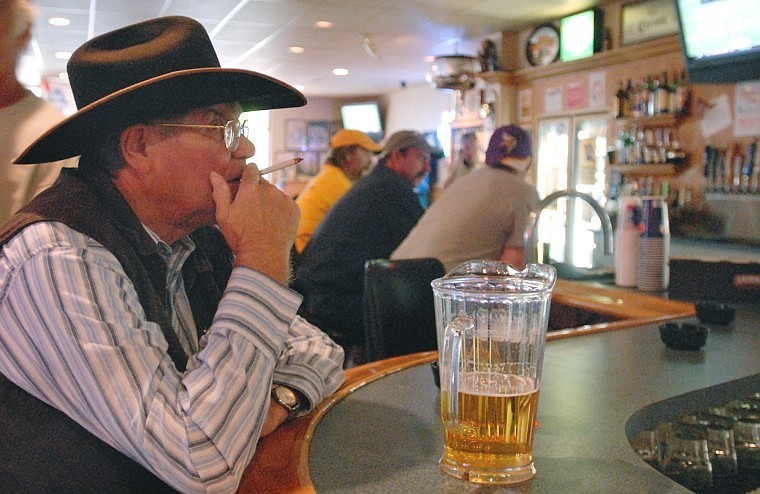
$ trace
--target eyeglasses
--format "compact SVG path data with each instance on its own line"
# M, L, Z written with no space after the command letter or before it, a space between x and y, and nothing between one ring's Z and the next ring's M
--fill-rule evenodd
M223 125L184 124L170 123L158 123L152 124L158 126L192 128L202 128L219 129L223 130L224 140L226 148L231 152L234 152L238 147L241 136L248 137L248 131L247 120L229 120Z

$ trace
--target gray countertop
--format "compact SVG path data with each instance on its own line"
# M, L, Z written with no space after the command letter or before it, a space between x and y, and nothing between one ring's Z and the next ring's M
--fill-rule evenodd
M442 451L443 433L439 418L438 395L429 365L416 366L377 380L357 390L330 410L318 425L312 438L309 461L313 483L318 493L467 492L594 493L601 492L632 493L665 493L690 492L641 461L628 443L626 427L631 431L630 418L649 405L694 391L760 373L760 305L744 304L738 308L736 321L728 327L712 327L705 347L699 352L682 352L667 349L660 341L657 326L648 326L553 341L547 344L538 414L540 426L536 433L534 452L538 474L533 480L510 489L476 485L454 479L440 472L437 463ZM673 410L675 416L687 410ZM692 403L695 410L702 404Z
M683 259L713 262L754 263L760 263L760 246L737 242L729 242L692 239L671 237L670 246L670 258L675 259Z

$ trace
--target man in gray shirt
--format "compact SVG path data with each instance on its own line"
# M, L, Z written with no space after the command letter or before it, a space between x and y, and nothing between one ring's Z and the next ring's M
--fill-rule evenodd
M530 135L517 125L507 125L496 130L491 137L486 155L486 165L455 181L427 210L405 239L391 255L391 259L405 259L427 257L438 258L448 271L467 260L478 259L502 260L520 268L523 263L523 234L526 228L530 211L537 206L539 199L535 188L524 180L531 163L532 147Z

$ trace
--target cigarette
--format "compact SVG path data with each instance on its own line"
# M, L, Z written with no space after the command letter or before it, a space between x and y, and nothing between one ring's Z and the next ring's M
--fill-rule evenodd
M262 175L270 173L299 163L304 159L300 157L296 157L298 158L293 158L270 166L260 170L259 174Z

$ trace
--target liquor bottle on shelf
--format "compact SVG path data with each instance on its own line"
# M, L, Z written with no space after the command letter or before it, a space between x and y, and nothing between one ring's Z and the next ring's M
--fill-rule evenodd
M660 85L660 89L658 93L657 114L668 113L669 111L669 102L668 102L671 90L668 81L668 76L667 71L663 71L661 76Z
M681 109L679 100L682 96L683 91L681 87L682 83L680 77L675 72L673 80L670 86L668 102L668 107L669 113L675 115L681 113Z
M678 82L675 89L675 101L674 105L678 114L681 115L687 114L690 102L690 91L687 83L685 70L682 70L677 80Z
M744 163L742 165L740 191L746 193L751 191L751 178L753 174L755 165L757 146L757 141L754 141L747 146L747 152L744 159Z
M615 108L615 118L624 118L628 116L626 113L627 101L626 103L627 96L625 88L622 79L619 83L618 88L616 93Z
M634 84L633 91L630 104L631 112L631 116L635 118L640 118L643 114L642 109L643 99L642 101L643 89L643 80L639 80Z
M655 108L656 92L657 92L659 83L655 84L655 80L650 73L647 77L645 87L646 100L647 104L645 113L647 116L651 116L655 115Z

